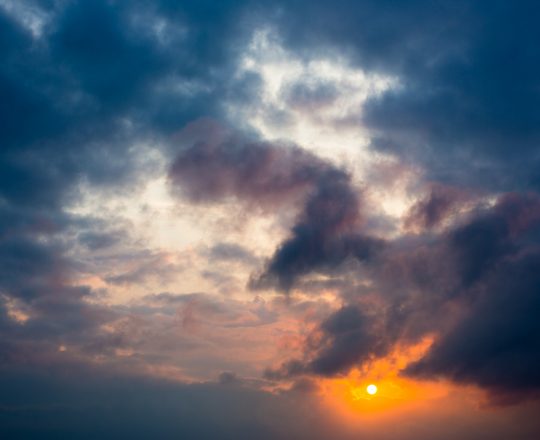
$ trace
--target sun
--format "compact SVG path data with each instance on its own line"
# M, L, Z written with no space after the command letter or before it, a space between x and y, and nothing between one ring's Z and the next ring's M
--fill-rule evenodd
M371 395L375 395L377 393L378 389L376 385L372 384L369 384L366 389L367 393Z

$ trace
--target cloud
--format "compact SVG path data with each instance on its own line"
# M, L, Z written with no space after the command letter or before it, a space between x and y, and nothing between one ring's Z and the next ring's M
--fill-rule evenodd
M540 57L533 43L539 35L533 19L538 10L536 3L486 5L480 1L431 2L420 0L411 2L406 10L399 3L367 1L354 3L344 0L336 3L320 2L283 6L286 11L276 25L287 49L302 54L336 53L344 54L361 68L385 75L399 76L401 86L371 97L364 107L360 123L370 129L373 149L397 155L402 161L425 168L429 179L452 185L502 191L538 188L536 146L538 142L538 115L534 110L538 105L538 70L540 66ZM504 40L500 38L501 32L510 36ZM501 67L501 59L509 61Z
M378 319L358 305L347 304L325 318L306 341L305 354L305 359L287 361L276 369L267 369L264 376L271 380L288 379L300 375L314 375L332 377L347 372L356 367L387 354L392 345L393 340L386 340L383 334L385 330L377 321Z
M262 207L270 206L291 200L312 188L320 176L332 172L332 166L310 153L295 146L279 145L263 142L251 142L238 136L231 135L211 121L199 121L194 127L207 127L207 132L178 154L170 170L170 176L172 183L178 186L178 191L189 199L196 202L215 202L231 197Z
M540 397L538 299L540 201L538 194L539 93L538 6L535 2L411 1L405 8L395 1L276 2L270 5L255 1L7 1L0 2L0 261L0 365L2 376L1 428L6 437L55 435L73 438L88 429L88 436L119 435L158 436L168 429L180 436L215 439L217 433L236 438L314 438L306 411L285 400L319 392L317 377L335 377L384 357L397 345L412 345L428 335L435 341L423 357L406 367L402 373L417 380L439 378L484 389L493 404L519 403ZM286 229L269 233L278 243L268 251L254 248L261 243L239 234L211 234L192 260L152 247L119 212L112 215L104 194L121 194L124 201L143 189L154 197L149 180L162 172L185 204L176 211L234 203L251 218L263 221L275 215ZM301 129L304 120L324 127L297 136L308 139L331 125L331 136L354 123L370 139L371 155L394 164L378 182L368 170L362 187L351 171L287 141L266 140L274 128L291 122L281 134ZM422 181L403 189L403 203L416 200L404 219L373 218L376 196L364 203L364 192L379 184L391 192L394 174L412 168ZM221 375L222 384L176 385L146 379L114 385L115 380L72 368L72 362L101 365L117 372L196 379ZM273 380L297 381L288 395L271 395L248 387L244 374L253 376L275 361L279 367L266 370L265 387ZM164 395L172 400L161 417L136 404L149 396L160 404ZM279 78L279 62L297 56L299 70ZM248 287L261 290L253 301L237 281L252 269ZM165 290L182 270L180 295L150 293ZM278 356L279 338L294 338L296 343ZM114 414L100 405L104 396L113 398ZM35 377L47 369L57 369L59 378ZM429 194L418 199L415 191L429 181ZM88 196L100 217L90 214L82 196ZM269 301L265 289L288 293ZM404 221L406 232L384 226ZM208 118L227 121L230 131ZM385 239L372 232L377 221ZM267 414L271 419L253 419L253 413ZM209 287L210 293L184 294ZM137 212L135 203L120 210ZM156 154L164 164L165 172L156 163ZM191 222L182 232L191 235Z
M236 67L230 38L242 32L231 25L236 20L239 4L223 4L208 17L196 1L180 6L165 0L151 5L146 2L54 2L30 0L16 4L4 1L0 6L0 53L4 61L0 67L0 117L3 121L0 131L0 288L1 343L16 357L34 359L33 353L55 357L60 344L84 357L85 348L99 346L104 339L115 340L102 328L119 319L123 312L101 303L108 274L112 285L132 285L156 276L167 276L176 268L161 259L162 253L141 252L141 246L133 246L132 225L108 215L104 206L100 218L79 209L83 191L94 196L96 190L129 193L156 170L151 159L141 156L138 147L152 140L152 147L167 157L167 143L174 132L200 114L213 115L220 113L221 99L235 89L235 80L222 82L223 75L229 77ZM120 274L131 252L134 266ZM218 34L208 30L218 23L222 31Z
M491 404L516 403L528 398L538 398L540 383L533 365L538 362L540 328L537 323L535 310L540 306L536 292L540 255L537 248L540 228L539 200L536 195L511 193L501 197L494 206L480 208L467 214L448 230L429 240L418 238L409 243L391 242L377 258L377 264L368 266L359 276L370 281L368 289L343 290L344 306L328 315L305 340L301 357L287 361L275 369L267 369L266 377L275 381L303 375L336 376L367 365L376 359L384 358L396 345L416 343L428 335L435 335L435 343L422 358L406 367L402 374L419 379L445 378L457 383L476 385L486 390Z
M257 257L248 250L237 244L223 242L225 243L218 243L211 247L209 251L209 259L218 262L222 261L227 262L239 262L245 264L252 265L257 262Z
M330 434L332 424L324 420L318 420L316 429L310 426L307 420L316 420L308 415L306 403L272 395L268 393L248 388L228 378L220 383L203 383L190 385L129 375L118 376L113 372L100 371L75 364L61 374L56 373L46 378L37 372L25 370L16 371L3 369L2 380L3 393L0 403L1 435L9 437L41 438L51 436L62 439L99 437L106 439L125 437L140 439L151 437L170 438L178 437L208 439L249 439L255 436L262 439L309 438L324 438Z
M360 191L353 186L350 174L343 170L294 145L279 145L266 142L253 142L230 134L220 138L217 126L210 124L209 129L211 141L200 140L179 152L171 168L169 176L175 190L194 202L216 202L231 198L266 209L289 202L301 200L302 207L288 239L282 243L270 259L264 272L252 281L253 286L275 285L282 290L289 290L297 277L316 271L325 271L337 267L348 258L367 260L382 246L382 241L368 236L359 232L362 225ZM198 124L209 124L207 120Z
M183 266L174 264L168 261L168 255L164 254L153 254L148 252L144 252L139 256L133 251L131 255L124 257L130 267L126 271L105 277L105 281L112 284L125 285L141 284L152 278L156 278L164 282L184 270Z
M399 434L401 439L436 438L447 440L458 438L472 440L483 434L495 440L503 440L517 434L522 438L535 438L538 428L534 417L539 406L528 406L519 412L495 411L480 414L467 402L456 409L451 400L438 403L450 405L451 410L437 409L435 421L433 408L420 414L411 422L409 413L405 418L393 415L382 424L370 425L357 413L354 419L361 418L360 422L352 425L335 419L321 403L319 391L308 381L297 382L291 391L275 394L252 388L238 381L210 382L187 384L104 370L74 363L52 371L43 372L25 368L9 369L2 366L0 380L3 392L0 398L0 435L10 438L102 438L106 440L121 437L140 439L150 438L251 439L255 436L263 440L312 439L338 438L345 440L367 437L377 440L388 440L396 437L395 424L399 425Z
M540 390L540 378L530 366L538 362L539 349L538 342L540 331L534 312L540 306L536 289L540 256L536 247L540 228L537 215L540 205L537 196L521 196L510 194L501 200L488 215L454 232L452 243L458 250L463 287L461 293L468 303L463 315L453 328L444 333L426 356L406 369L404 373L417 377L447 377L457 382L476 384L488 390L493 403L513 403L527 397L537 397ZM518 220L528 218L522 222Z
M13 348L9 351L31 357L33 353L48 352L52 357L60 343L69 341L76 345L83 344L100 333L99 327L116 315L108 308L91 303L94 293L91 288L74 282L80 275L80 263L70 253L73 249L70 236L73 230L92 229L92 218L84 220L65 209L77 196L81 182L104 186L120 185L132 180L134 171L142 169L125 154L134 134L123 127L111 106L116 101L115 112L125 112L127 101L111 91L100 93L111 71L100 70L106 75L99 79L97 69L113 69L114 63L101 63L105 48L110 48L109 57L118 55L131 47L121 29L120 11L106 7L104 2L87 3L80 2L64 7L50 5L50 18L38 34L30 34L20 17L11 15L10 8L0 8L1 34L0 50L5 61L0 68L0 89L5 97L0 105L0 115L4 123L0 132L0 142L3 146L0 156L0 255L0 289L7 302L1 306L5 313L2 342ZM27 319L24 323L13 321L5 308L13 303L25 311ZM109 83L121 93L132 96L135 84L117 77L117 84ZM108 240L101 234L101 244L95 240L100 237L81 234L80 238L90 247L102 247ZM32 2L29 6L39 12L46 8L46 4ZM106 27L104 33L96 32L94 25L98 22ZM134 78L133 73L124 70L125 77ZM86 16L91 20L86 22L80 18ZM128 50L129 57L133 60L134 54Z
M410 209L405 219L405 227L409 229L425 230L429 230L439 226L459 208L467 198L466 194L454 188L438 185L433 185L430 189L429 194L424 198L416 202Z
M329 81L313 81L309 82L303 81L298 81L288 85L282 93L287 103L291 106L308 112L312 109L322 108L331 106L339 96L340 93L337 86Z

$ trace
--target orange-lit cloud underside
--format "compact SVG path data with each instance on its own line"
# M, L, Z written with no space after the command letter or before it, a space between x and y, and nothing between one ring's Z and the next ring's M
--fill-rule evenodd
M433 337L426 337L418 344L408 347L398 347L386 357L374 361L368 365L352 370L346 377L319 380L320 393L325 404L334 409L340 416L354 420L365 417L378 419L388 415L395 415L418 408L433 400L444 398L450 391L450 385L443 382L421 382L402 377L398 374L406 365L420 358L429 348L433 341ZM365 388L370 384L375 384L378 389L376 395L370 395Z

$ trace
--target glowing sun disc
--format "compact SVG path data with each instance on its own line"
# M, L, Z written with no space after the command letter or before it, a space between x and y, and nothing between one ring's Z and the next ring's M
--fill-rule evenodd
M373 384L369 384L366 389L367 393L371 395L375 395L377 392L377 386Z

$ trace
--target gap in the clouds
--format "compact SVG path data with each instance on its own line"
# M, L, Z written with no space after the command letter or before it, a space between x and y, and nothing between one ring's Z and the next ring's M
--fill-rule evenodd
M293 143L351 172L356 183L362 186L369 186L370 211L398 220L414 202L415 195L410 192L422 177L421 171L402 164L395 157L375 151L369 147L372 133L362 124L363 108L366 103L402 86L399 77L364 70L348 60L345 54L327 51L306 56L294 52L284 46L277 31L268 25L255 31L243 51L236 73L237 80L250 76L258 77L258 90L249 99L224 101L225 115L232 125L254 132L263 139L270 141L280 140ZM385 234L397 234L399 230L392 232L380 230Z
M250 275L283 238L288 221L242 208L232 201L217 205L199 205L172 198L167 174L169 163L163 146L147 144L133 147L129 154L152 163L151 167L142 166L132 185L115 188L100 187L83 181L78 191L80 196L65 211L82 220L69 255L77 262L78 276L72 284L91 287L94 293L87 301L104 306L118 316L99 329L106 347L109 341L121 341L99 359L102 364L121 364L149 375L184 381L210 380L220 371L233 371L243 377L260 377L262 370L278 356L291 356L291 352L275 342L276 338L284 341L296 334L301 323L284 303L273 304L273 294L248 292L246 285ZM66 344L63 353L86 357L79 347ZM180 139L177 148L187 148ZM220 347L208 352L210 346ZM106 240L109 234L116 240Z
M216 283L225 282L225 274L237 286L236 293L242 295L250 272L256 268L257 260L235 262L230 258L221 265L208 260L207 254L212 247L221 243L231 243L257 257L267 256L283 237L285 230L275 218L241 210L235 202L200 206L173 198L167 176L168 163L162 146L141 145L132 149L131 154L153 163L152 172L135 177L138 182L129 188L100 188L82 181L79 191L80 196L66 210L70 215L91 219L118 233L123 232L122 239L113 246L87 250L84 246L75 249L78 259L89 266L89 276L82 279L81 283L88 282L95 288L104 288L108 281L117 281L115 286L109 286L109 300L116 303L142 296L149 292L171 291L180 292L215 291ZM133 286L127 281L137 279L139 283ZM147 264L146 270L139 264ZM159 270L168 268L165 272Z
M282 138L294 142L315 153L334 160L346 160L366 153L369 135L361 123L363 105L367 100L378 96L387 91L400 87L399 78L364 71L348 62L345 56L323 53L316 57L305 59L283 47L276 32L270 28L264 28L255 32L239 63L237 77L253 73L262 80L258 95L253 97L253 101L239 105L233 102L227 108L234 122L242 121L250 127L256 130L265 138L271 140Z
M316 57L306 59L282 46L278 34L270 28L264 28L254 33L241 58L236 75L240 77L250 74L258 76L261 80L259 92L251 101L239 103L233 101L227 105L228 116L234 122L255 130L266 140L284 139L297 144L323 157L343 163L361 159L369 159L373 153L368 151L369 134L362 124L362 109L365 102L386 92L400 87L399 78L364 71L353 65L343 55L323 53Z

